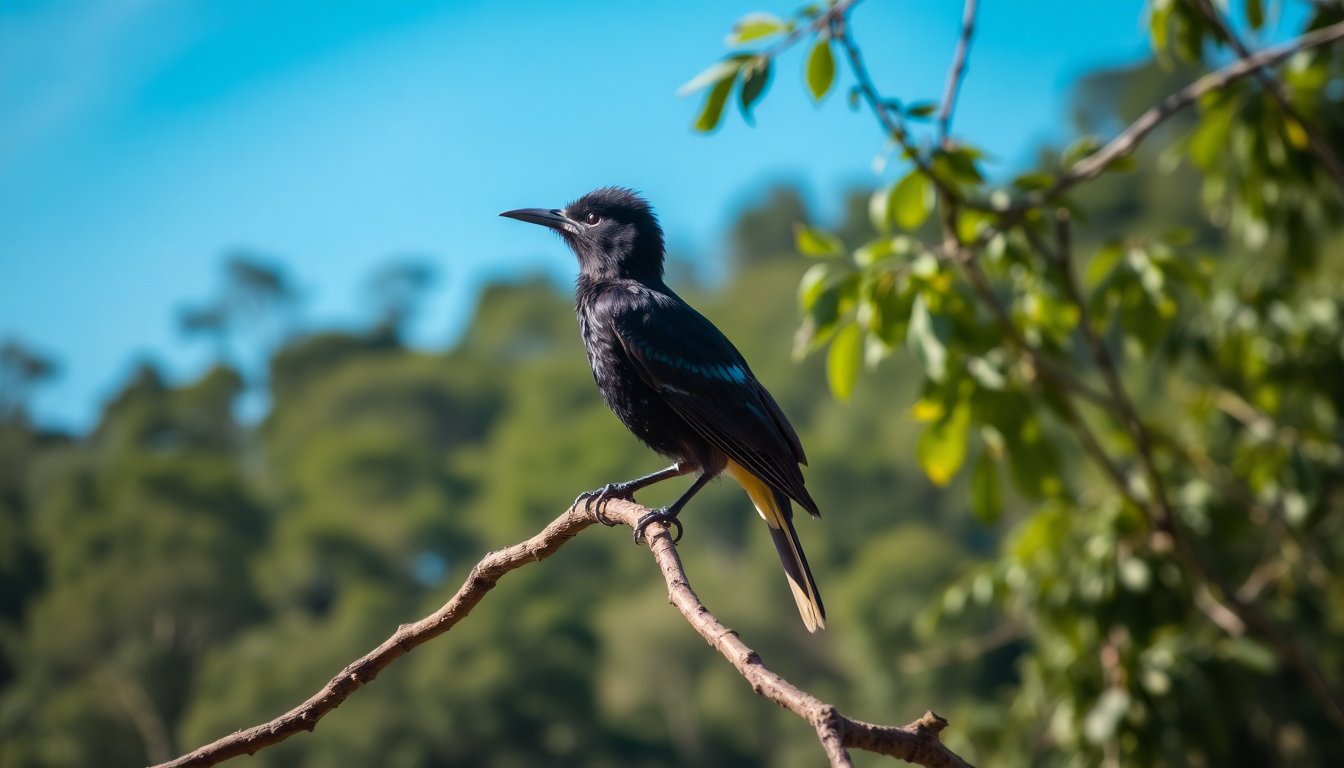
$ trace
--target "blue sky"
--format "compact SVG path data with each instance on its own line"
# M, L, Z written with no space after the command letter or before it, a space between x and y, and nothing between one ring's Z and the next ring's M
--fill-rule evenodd
M559 241L496 215L521 206L558 206L595 186L618 183L645 191L661 214L674 251L693 255L712 274L721 255L721 237L736 212L774 180L797 181L821 204L849 185L876 183L870 163L882 144L870 116L848 111L842 87L818 108L803 94L801 50L783 59L751 129L735 113L709 138L690 131L699 99L678 99L675 89L724 52L723 37L738 16L757 10L791 13L793 0L545 3L307 0L6 0L0 3L0 338L13 337L60 361L61 376L35 398L36 415L45 425L86 428L137 360L154 359L179 378L199 372L210 351L176 332L176 310L211 294L224 251L241 246L276 256L303 290L308 326L360 323L360 285L375 268L395 256L415 253L436 263L441 279L413 338L427 347L444 347L461 332L481 283L494 277L541 271L566 281L574 266ZM955 130L996 155L1002 173L1021 164L1062 125L1068 84L1089 69L1133 62L1147 55L1141 2L985 0ZM868 0L854 11L853 25L881 89L908 102L939 97L962 13L960 1Z

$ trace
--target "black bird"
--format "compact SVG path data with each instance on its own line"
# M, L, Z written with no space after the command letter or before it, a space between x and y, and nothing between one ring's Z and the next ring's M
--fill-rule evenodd
M697 479L674 504L643 516L635 529L636 542L654 520L675 526L680 539L679 512L706 483L725 471L743 487L770 529L802 619L810 632L824 627L825 611L793 524L792 499L814 516L821 514L805 487L799 465L807 463L799 438L773 398L757 380L740 353L714 325L676 295L663 281L664 243L662 231L648 203L628 188L601 188L560 209L519 209L501 215L554 229L576 253L580 266L575 303L583 342L598 387L607 404L634 435L651 448L676 463L644 477L583 494L576 500L599 506L609 497L631 499L637 490L668 478L699 472Z

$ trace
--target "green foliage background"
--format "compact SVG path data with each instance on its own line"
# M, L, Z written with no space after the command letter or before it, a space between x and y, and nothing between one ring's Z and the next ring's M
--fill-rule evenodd
M602 406L585 365L566 288L535 280L489 286L464 340L442 354L406 348L398 333L427 274L395 265L373 278L376 324L362 331L295 330L284 317L284 275L235 258L220 303L183 320L219 341L221 364L194 382L173 386L147 365L125 386L88 436L47 434L26 421L17 384L0 412L0 766L129 765L161 760L289 709L397 627L441 605L481 553L531 536L582 491L658 467ZM1040 390L956 271L920 252L917 238L936 233L932 184L903 169L886 190L854 192L843 221L815 222L797 190L778 187L740 215L728 241L734 268L721 286L676 286L734 339L798 427L812 461L806 477L826 516L800 527L830 612L829 630L813 637L801 629L771 547L740 490L716 484L688 510L682 555L701 598L784 675L858 718L902 724L932 707L952 720L948 744L978 765L1334 765L1344 762L1344 740L1280 650L1260 636L1220 624L1200 586L1154 539L1141 502L1117 492L1073 441L1060 393ZM1185 447L1158 454L1183 532L1304 648L1334 687L1344 683L1344 493L1338 412L1344 404L1344 242L1338 198L1251 83L1168 123L1131 169L1073 192L1075 249L1097 331L1115 354L1140 412ZM242 762L278 766L375 765L816 765L822 757L810 728L758 698L671 610L649 556L620 530L594 529L545 562L512 574L453 632L399 661L316 728ZM989 277L1027 341L1090 382L1100 375L1080 352L1079 309L1020 232L985 251ZM1110 133L1209 64L1197 18L1156 3L1161 53L1185 64L1090 74L1076 90L1078 131ZM1343 152L1339 53L1292 63L1286 81ZM697 127L713 128L736 86L744 112L767 91L768 66L739 54L714 78ZM1140 461L1122 426L1095 412L1083 418L1130 476ZM828 40L806 53L806 86L820 99L839 75ZM240 395L264 386L271 410L257 426L235 418ZM4 359L7 380L30 384L46 372L15 348ZM982 161L969 150L939 166L972 189ZM251 314L269 318L251 337L229 319ZM736 44L781 32L763 17ZM1043 171L1071 162L1069 152L1048 151ZM659 487L640 500L656 504L679 489Z

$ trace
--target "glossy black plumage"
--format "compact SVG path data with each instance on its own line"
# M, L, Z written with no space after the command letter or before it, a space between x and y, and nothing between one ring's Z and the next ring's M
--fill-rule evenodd
M758 381L739 352L716 327L676 295L663 281L664 248L662 232L648 203L629 190L604 187L560 209L522 209L501 215L547 226L560 234L577 254L580 265L575 309L597 387L613 412L647 446L676 462L672 467L637 480L614 484L587 495L598 502L610 495L629 497L639 488L678 475L698 472L697 480L675 504L648 515L636 531L636 539L653 519L676 523L682 507L709 480L726 471L746 489L770 528L801 613L810 631L824 626L824 609L792 523L791 499L816 516L820 511L806 489L799 465L807 462L798 436L772 397Z

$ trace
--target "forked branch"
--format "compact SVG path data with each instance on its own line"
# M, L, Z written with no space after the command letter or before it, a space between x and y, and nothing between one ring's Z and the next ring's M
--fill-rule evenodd
M871 751L933 768L967 768L968 764L940 743L938 734L948 723L930 711L910 725L898 727L875 725L845 717L835 707L802 690L765 666L759 655L713 615L692 590L672 539L661 523L648 528L648 545L665 579L671 601L706 642L732 664L756 692L802 718L814 728L831 766L851 766L848 748ZM311 731L321 719L398 658L431 639L449 631L476 606L507 572L544 559L597 520L581 507L571 507L529 540L485 556L472 570L458 592L436 612L412 624L402 625L382 644L341 671L307 701L271 721L232 734L155 768L178 768L210 766L243 754L252 754L302 731ZM648 509L631 502L612 500L603 509L608 517L632 526Z

